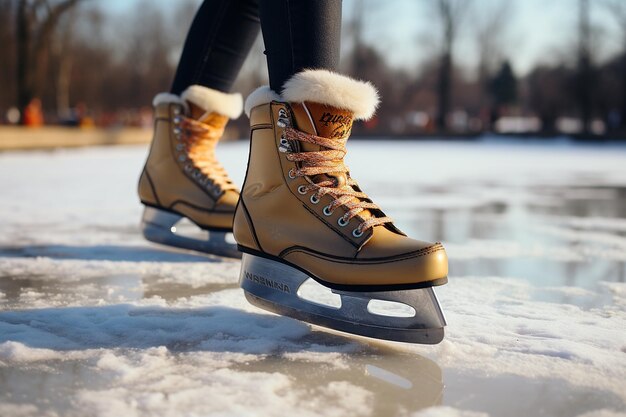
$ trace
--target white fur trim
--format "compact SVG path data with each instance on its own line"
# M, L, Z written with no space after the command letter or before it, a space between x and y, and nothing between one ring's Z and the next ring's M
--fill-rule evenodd
M199 85L191 85L181 95L182 99L194 104L208 112L214 112L228 117L234 119L240 116L243 106L243 102L241 94L237 93L230 94L222 92Z
M161 104L168 103L185 104L181 99L180 97L174 94L168 93L158 93L154 98L152 104L155 107Z
M282 93L283 99L289 102L301 102L308 101L327 105L353 112L355 119L367 120L373 116L379 103L379 98L377 90L371 83L357 80L340 74L325 70L306 70L292 76L285 84Z
M269 103L272 101L282 101L281 97L274 91L269 88L271 87L267 86L262 86L253 91L246 99L244 109L247 116L250 117L251 110L255 107L260 105Z

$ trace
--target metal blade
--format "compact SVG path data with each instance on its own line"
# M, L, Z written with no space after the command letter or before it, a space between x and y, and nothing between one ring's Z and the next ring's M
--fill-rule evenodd
M157 243L180 248L198 251L220 256L235 258L241 258L241 252L238 251L236 244L231 244L226 241L227 232L213 231L208 231L208 240L194 238L182 235L176 233L176 225L183 217L180 215L151 207L145 207L141 223L141 227L144 237L148 240Z
M439 343L443 338L446 322L434 292L433 288L377 292L360 292L332 291L341 297L341 307L333 307L304 299L297 293L300 286L310 278L301 271L279 262L247 254L243 254L240 285L244 289L247 299L253 304L264 309L310 323L349 333L380 339L413 343L432 344ZM410 317L401 317L375 314L370 311L367 304L373 299L397 302L411 306L415 311L415 315Z

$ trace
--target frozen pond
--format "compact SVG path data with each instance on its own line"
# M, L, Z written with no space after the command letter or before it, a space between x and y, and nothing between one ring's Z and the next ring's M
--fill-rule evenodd
M437 290L449 324L444 342L434 347L375 341L333 333L250 307L236 283L240 262L164 248L144 242L137 231L141 208L134 190L146 151L144 146L0 154L0 416L440 416L624 416L626 409L626 147L613 146L592 147L563 143L520 145L486 141L477 143L368 141L350 143L348 163L355 178L405 232L419 239L444 241L450 257L450 284ZM242 182L247 154L247 143L222 144L220 152L234 179Z

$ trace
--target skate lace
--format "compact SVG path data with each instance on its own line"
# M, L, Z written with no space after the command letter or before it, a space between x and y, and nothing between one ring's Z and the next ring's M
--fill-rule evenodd
M347 152L346 147L348 136L341 138L326 138L306 133L288 126L285 129L285 138L288 139L318 145L328 150L304 152L290 152L285 156L289 161L300 162L300 167L294 170L290 174L295 177L302 176L310 177L324 174L341 173L345 175L346 181L344 185L339 185L339 181L332 177L317 177L322 180L314 182L303 187L303 192L315 191L314 196L318 199L327 194L333 197L333 201L326 208L331 213L338 207L344 205L348 210L342 218L345 223L365 210L380 210L379 206L371 202L366 193L354 190L353 186L358 186L357 182L349 176L349 170L342 160ZM356 229L356 233L360 235L367 230L376 226L392 222L390 217L376 217L373 212L370 217L364 220Z
M222 191L233 190L237 190L236 186L230 178L224 167L220 164L215 155L215 148L224 131L224 127L215 127L188 117L183 116L181 123L182 134L181 138L185 145L189 159L193 162L194 167Z

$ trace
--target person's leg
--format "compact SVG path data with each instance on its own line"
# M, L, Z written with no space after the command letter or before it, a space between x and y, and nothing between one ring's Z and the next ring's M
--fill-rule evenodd
M189 30L171 89L171 93L179 95L188 87L192 85L199 85L223 92L229 92L260 30L258 0L205 0L200 7Z
M270 88L276 92L280 92L285 82L295 74L305 69L324 69L332 71L337 71L339 63L342 0L260 0L259 7L261 23L267 58Z

